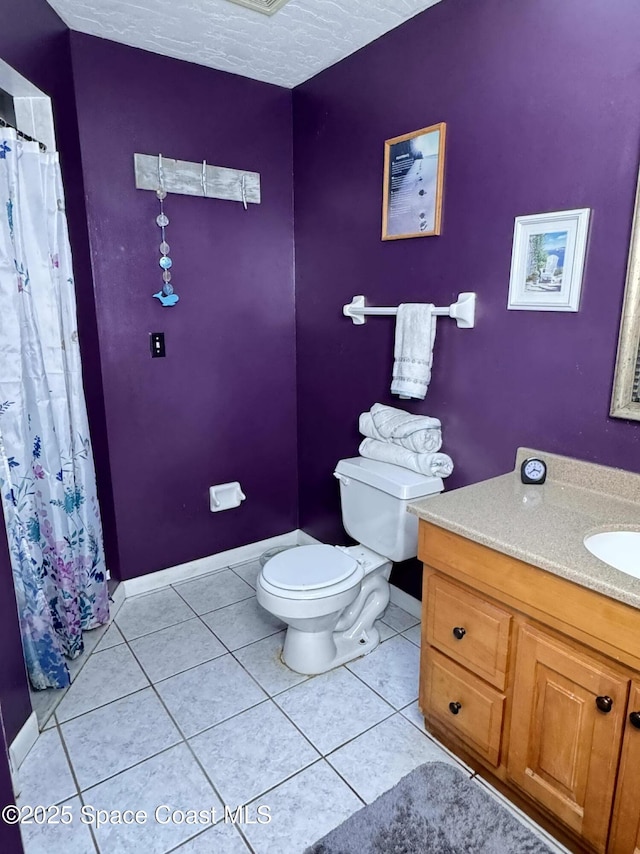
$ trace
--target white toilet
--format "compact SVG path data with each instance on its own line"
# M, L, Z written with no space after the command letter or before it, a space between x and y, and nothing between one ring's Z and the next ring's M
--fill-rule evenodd
M408 502L441 492L443 488L442 478L425 476L401 467L359 457L339 461L334 474L339 481L344 530L360 543L352 548L318 544L289 549L271 558L262 569L257 581L257 600L263 607L288 625L282 660L293 670L303 674L319 674L373 650L379 644L379 632L373 625L387 606L389 599L389 579L392 563L417 556L418 518L406 512Z

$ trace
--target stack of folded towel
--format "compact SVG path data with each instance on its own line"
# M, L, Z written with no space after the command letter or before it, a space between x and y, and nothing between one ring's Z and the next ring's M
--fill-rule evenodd
M381 404L375 404L370 411L361 414L359 420L359 431L365 438L360 445L359 452L361 456L401 466L429 476L446 477L453 472L453 460L446 454L438 452L442 444L441 423L437 418L415 415Z

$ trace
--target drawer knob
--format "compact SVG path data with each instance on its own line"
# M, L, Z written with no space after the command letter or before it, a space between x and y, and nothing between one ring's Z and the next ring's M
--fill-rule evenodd
M454 627L452 631L452 632L454 636L457 640L460 640L465 636L466 632L465 628L461 627Z
M605 695L596 697L596 705L599 710L604 713L609 713L613 706L613 701L610 697Z
M458 714L461 708L461 703L456 701L457 702L450 702L449 704L449 708L450 712L454 715Z
M629 721L634 728L640 729L640 712L634 711L629 714Z

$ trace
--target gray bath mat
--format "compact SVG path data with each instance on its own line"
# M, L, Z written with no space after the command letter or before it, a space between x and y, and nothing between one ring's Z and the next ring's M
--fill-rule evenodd
M392 789L353 815L307 850L305 854L549 854L551 850L498 802L453 766L438 762L423 765L406 776Z

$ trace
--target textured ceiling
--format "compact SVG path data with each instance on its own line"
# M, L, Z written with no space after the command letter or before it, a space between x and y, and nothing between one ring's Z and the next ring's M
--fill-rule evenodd
M347 56L440 0L292 0L271 17L224 0L48 0L71 29L207 66L287 87L293 87Z

